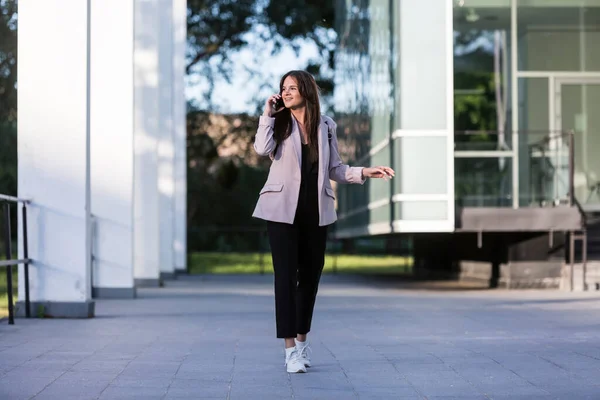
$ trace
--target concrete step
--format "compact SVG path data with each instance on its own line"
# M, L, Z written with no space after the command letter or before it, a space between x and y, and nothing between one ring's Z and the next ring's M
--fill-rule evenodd
M584 269L582 263L576 263L573 267L573 291L600 291L600 261L596 260L591 260L586 264L585 273L585 285L584 282ZM561 274L560 289L565 290L571 290L571 266L568 264L564 264L562 268Z

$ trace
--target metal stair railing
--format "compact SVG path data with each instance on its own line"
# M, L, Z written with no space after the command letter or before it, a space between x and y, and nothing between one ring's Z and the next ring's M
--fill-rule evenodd
M587 216L581 204L575 196L575 190L574 175L575 169L574 136L574 131L572 130L568 132L569 150L569 205L576 207L581 217L582 224L580 232L571 231L569 235L569 253L570 275L570 290L574 291L574 276L575 254L575 245L577 240L582 241L582 287L584 291L587 290L586 278L587 272L587 224L588 226Z
M14 322L13 288L12 283L12 266L23 264L24 268L25 302L25 314L28 319L31 315L30 308L29 273L29 265L31 261L28 256L27 215L27 206L30 202L30 200L0 194L0 204L3 204L4 214L4 233L6 260L0 262L0 267L6 267L7 290L9 318L8 319L8 324L13 326ZM23 237L23 259L12 259L11 221L10 212L10 208L11 204L21 204Z

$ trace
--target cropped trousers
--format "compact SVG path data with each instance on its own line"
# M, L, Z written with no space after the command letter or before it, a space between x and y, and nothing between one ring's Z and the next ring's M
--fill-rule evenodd
M327 235L327 227L312 223L312 221L297 217L293 224L280 223L271 221L267 222L267 227L272 256L274 271L276 331L277 338L292 338L299 334L306 334L310 331L314 307L320 279L323 270Z

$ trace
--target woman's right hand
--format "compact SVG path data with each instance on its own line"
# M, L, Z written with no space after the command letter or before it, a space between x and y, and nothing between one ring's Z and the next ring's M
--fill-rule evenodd
M277 113L284 109L286 107L282 107L276 110L275 109L275 105L278 100L282 98L280 94L272 94L267 100L265 104L265 106L263 114L265 116L272 117Z

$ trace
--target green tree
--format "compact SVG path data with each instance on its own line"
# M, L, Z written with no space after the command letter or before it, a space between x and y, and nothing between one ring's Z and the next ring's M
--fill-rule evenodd
M17 106L17 91L16 87L17 73L17 0L0 0L0 194L17 195L17 132L16 128Z
M273 84L264 81L265 64L269 62L268 57L279 53L284 47L291 46L297 53L302 45L313 44L320 50L321 58L308 64L305 68L316 77L324 95L332 94L333 85L332 81L333 52L335 48L335 35L333 30L334 16L334 1L300 0L188 0L188 54L187 73L201 78L208 88L205 93L204 100L210 106L215 84L221 78L229 83L236 66L232 60L232 56L242 49L250 48L255 56L254 64L241 66L263 85Z
M16 121L17 95L16 89L17 71L17 0L0 0L0 100L0 121Z
M494 65L494 32L475 30L455 32L454 39L454 128L458 133L455 137L456 150L498 150L500 145L497 131L507 126L499 127L496 93L503 88L496 87ZM468 206L507 206L511 202L507 195L510 191L510 163L493 158L456 158L455 163L455 196L459 205ZM463 131L473 131L467 135Z
M270 86L272 82L263 82L265 66L269 56L275 55L287 46L299 52L301 45L314 44L319 49L321 57L310 63L305 68L316 76L325 96L332 93L333 52L335 48L334 19L334 2L305 0L188 0L187 26L188 37L186 70L189 76L199 77L209 83L206 95L208 109L213 108L211 97L215 82L221 79L230 80L237 66L232 62L232 54L249 47L256 56L254 65L242 66L250 71L257 81ZM215 152L218 145L207 135L188 136L188 162L195 164L189 167L188 191L190 195L190 222L211 221L224 224L249 213L250 199L255 200L255 186L259 185L265 174L265 167L260 165L247 166L243 156L222 158ZM17 0L0 0L0 193L17 194L17 149L16 124L17 110ZM245 134L244 140L251 143L252 135ZM240 130L232 129L230 135L239 135ZM257 99L257 109L261 106L264 99ZM188 121L196 119L194 112L189 115ZM194 199L207 200L197 205ZM213 204L210 209L202 205Z
M304 67L316 77L326 103L333 92L333 53L335 48L334 17L334 2L323 2L312 0L188 0L188 55L187 72L190 77L196 77L206 84L202 109L190 106L188 117L188 220L190 248L204 248L218 245L218 234L209 235L197 232L202 227L256 226L261 222L250 217L259 191L266 177L268 159L263 158L257 162L250 161L253 152L251 145L257 122L255 118L245 115L239 116L240 125L232 124L222 136L211 135L211 130L220 129L210 122L210 112L215 110L212 97L216 82L223 80L230 82L237 68L244 68L261 87L273 87L273 82L267 76L269 59L288 46L299 53L301 45L314 44L319 50L321 57ZM251 49L254 56L254 62L244 66L234 65L233 56L242 49ZM233 137L245 149L227 157L219 157L218 150L225 143L234 141ZM256 113L260 113L265 99L255 98Z

